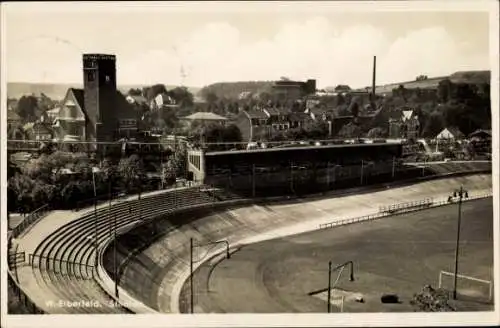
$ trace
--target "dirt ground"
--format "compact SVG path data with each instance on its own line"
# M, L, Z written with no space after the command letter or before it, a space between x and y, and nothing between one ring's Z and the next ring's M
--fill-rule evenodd
M353 260L355 281L350 283L348 268L344 270L336 286L345 295L343 312L400 312L413 311L410 301L414 293L419 292L426 283L437 287L440 270L453 272L456 236L458 205L450 205L442 207L346 226L267 241L247 246L232 255L230 259L217 264L209 263L201 267L194 276L195 304L195 313L273 313L296 312L326 312L327 308L325 291L328 283L328 261L332 261L334 266ZM492 198L464 203L462 207L462 219L459 274L492 281L493 277L493 209ZM463 297L461 301L453 303L459 310L493 310L493 305ZM379 299L385 292L399 295L400 304L382 304ZM189 284L186 282L181 299L182 310L186 311L189 304ZM485 285L462 285L459 280L459 291L472 288L484 293ZM355 302L350 295L363 294L364 303ZM338 271L332 275L332 282L337 279ZM340 312L339 308L334 305L333 312ZM338 290L334 295L340 295Z

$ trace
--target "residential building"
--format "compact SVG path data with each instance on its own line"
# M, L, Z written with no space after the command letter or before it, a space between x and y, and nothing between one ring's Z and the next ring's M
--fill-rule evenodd
M288 114L288 119L290 128L294 129L295 128L300 128L304 127L305 124L313 120L311 118L307 113L301 112L292 112Z
M22 128L22 118L13 110L7 110L7 137L8 139L17 140L23 140L25 137L24 132Z
M289 116L290 111L282 109L275 108L269 107L270 108L266 108L262 109L262 110L267 117L266 122L267 125L271 125L271 127L275 130L288 130L290 127L290 123L288 119L288 114Z
M50 123L38 122L34 122L30 123L26 123L23 127L23 129L26 139L30 140L41 141L51 141L53 138L53 131Z
M151 102L151 106L150 106L152 110L159 110L163 108L164 107L169 106L176 105L175 100L168 95L164 93L160 94L158 94Z
M464 138L464 134L456 127L446 127L448 128L444 128L441 132L436 135L435 139L442 140L450 141L454 141L459 140Z
M241 110L235 122L241 132L242 136L242 140L245 142L250 142L267 138L270 134L272 128L268 121L269 119L268 115L264 111L255 109L248 110Z
M312 120L316 121L320 120L325 121L330 121L335 117L335 113L333 109L329 109L325 107L315 107L307 109L306 109L305 113L309 115Z
M397 139L401 138L406 139L411 139L415 140L419 138L420 132L420 124L418 116L413 109L405 108L400 110L400 112L396 116L389 119L389 137Z
M186 129L191 129L197 124L203 125L204 124L208 125L209 124L218 124L225 125L228 120L227 118L216 114L211 112L199 112L192 114L181 119Z
M58 116L61 108L59 107L55 107L55 108L48 110L45 112L47 120L48 121L53 123Z
M140 95L130 95L130 94L126 96L126 99L129 104L143 106L148 106L148 102L146 98L144 96Z
M235 118L235 123L241 131L244 142L254 142L264 140L266 140L271 137L274 131L285 131L290 129L303 127L305 123L311 120L308 114L301 112L292 112L290 109L269 107L261 108L257 107L249 110L241 110L236 119Z

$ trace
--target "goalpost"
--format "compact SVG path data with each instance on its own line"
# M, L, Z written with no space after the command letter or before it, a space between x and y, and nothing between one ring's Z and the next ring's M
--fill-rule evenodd
M330 306L338 308L341 313L343 312L344 304L345 295L338 296L332 295L330 301Z
M477 298L482 298L490 302L493 300L493 282L489 280L479 279L474 277L458 274L457 275L457 293L460 294ZM439 276L438 287L449 291L453 291L455 274L451 272L444 271L440 271Z

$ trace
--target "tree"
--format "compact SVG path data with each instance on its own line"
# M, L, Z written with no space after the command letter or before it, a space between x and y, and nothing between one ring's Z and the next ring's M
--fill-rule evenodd
M442 103L446 103L451 97L452 95L453 83L448 79L444 79L438 83L437 92L439 101Z
M432 112L425 124L422 133L424 137L433 137L437 135L438 133L444 129L444 120L443 116L440 112L436 110L436 111Z
M215 104L219 99L217 95L214 92L210 91L210 93L209 91L205 97L205 101L206 100L208 104Z
M361 135L361 131L360 127L356 124L355 124L351 122L342 127L337 135L342 138L359 138Z
M176 164L173 159L171 159L165 163L162 164L162 172L161 177L164 184L168 185L172 185L176 181L177 173Z
M152 86L145 88L144 93L145 96L149 101L153 99L160 94L167 94L167 90L164 84L156 84Z
M305 129L304 127L306 138L311 139L323 139L327 137L329 132L329 127L327 122L321 120L317 120L305 125Z
M348 85L344 85L340 84L341 85L337 85L334 89L335 92L347 92L351 90L351 89Z
M13 207L23 213L28 213L34 207L31 190L32 191L36 182L28 176L23 174L17 174L10 179L9 178L8 186L8 190L9 198L11 198Z
M448 304L449 298L449 294L446 290L442 289L435 289L428 285L424 287L420 293L414 295L413 299L409 302L416 308L416 311L427 312L445 312L456 311L453 307Z
M128 91L128 95L135 96L141 96L143 91L138 88L132 88Z
M25 121L31 121L35 119L37 110L38 110L38 101L36 97L32 95L28 96L22 96L19 100L17 104L17 108L16 111L19 116Z
M376 128L372 128L367 134L367 137L372 139L383 138L387 136L387 131L386 131L380 127L374 127Z
M121 159L119 163L117 168L117 172L119 175L123 186L127 192L131 192L141 188L140 187L145 175L144 164L141 158L138 155L134 154L129 157Z
M192 107L194 103L194 97L192 93L185 87L177 87L173 89L172 89L168 92L167 93L171 98L175 100L177 104L178 104L182 107Z

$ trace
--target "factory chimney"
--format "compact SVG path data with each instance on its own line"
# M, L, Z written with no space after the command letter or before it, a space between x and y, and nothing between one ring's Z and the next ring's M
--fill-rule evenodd
M375 101L375 97L376 79L376 56L374 56L373 59L373 67L372 84L372 101Z

